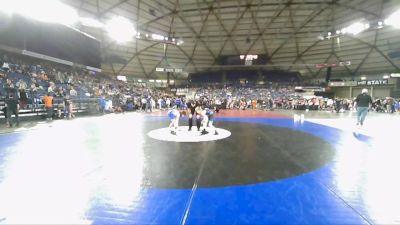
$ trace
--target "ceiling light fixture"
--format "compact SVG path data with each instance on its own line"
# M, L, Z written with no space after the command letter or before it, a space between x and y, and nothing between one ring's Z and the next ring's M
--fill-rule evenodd
M360 22L355 22L357 23L354 23L345 28L344 28L346 32L346 33L350 33L351 34L356 35L367 29L368 29L369 25L367 27L367 24L364 24Z
M400 28L400 10L399 10L395 12L388 17L384 22L386 24L392 26L396 28Z
M109 36L117 42L120 43L125 43L131 40L135 36L136 32L132 23L127 19L123 17L119 16L113 18L106 24L105 28L108 33Z
M99 21L92 18L79 18L79 20L83 26L99 28L103 28L105 25L106 24L102 23Z

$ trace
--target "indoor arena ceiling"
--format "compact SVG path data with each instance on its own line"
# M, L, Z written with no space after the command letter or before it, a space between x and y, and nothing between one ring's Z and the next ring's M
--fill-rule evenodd
M267 54L269 61L263 68L296 71L307 77L324 77L325 69L315 68L315 64L351 61L351 65L332 68L333 75L347 76L399 71L400 62L389 57L389 53L400 48L399 30L389 26L378 29L369 29L356 35L348 34L342 35L338 38L320 39L331 31L333 36L337 31L356 22L375 23L383 20L400 8L400 1L396 0L222 0L218 1L204 0L64 0L65 3L77 9L80 16L94 18L104 23L114 17L121 16L130 20L138 33L154 33L169 37L181 38L185 43L179 45L165 44L136 38L124 44L119 44L111 40L105 31L98 28L80 26L80 30L92 35L101 41L104 56L118 56L124 59L119 63L103 63L102 68L106 73L127 75L127 76L155 78L164 75L156 71L156 67L183 68L184 74L218 68L216 61L220 55Z

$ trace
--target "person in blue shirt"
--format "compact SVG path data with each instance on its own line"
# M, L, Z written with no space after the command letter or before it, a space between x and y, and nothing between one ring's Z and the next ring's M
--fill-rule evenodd
M400 99L396 101L395 106L395 111L400 111Z
M133 111L134 107L134 105L132 101L133 100L128 100L126 104L127 104L126 109L127 107L127 111Z
M99 99L98 103L99 105L99 110L101 114L104 114L105 112L106 105L106 101L105 96L101 96Z
M181 109L181 99L180 98L176 98L175 100L175 104L178 109Z

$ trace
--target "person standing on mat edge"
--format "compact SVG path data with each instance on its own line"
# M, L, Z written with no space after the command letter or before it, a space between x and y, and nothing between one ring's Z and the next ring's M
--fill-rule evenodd
M358 128L361 128L367 115L369 109L372 104L372 100L371 96L367 94L368 92L368 90L366 89L362 89L362 93L358 95L355 101L355 102L357 109L357 124Z

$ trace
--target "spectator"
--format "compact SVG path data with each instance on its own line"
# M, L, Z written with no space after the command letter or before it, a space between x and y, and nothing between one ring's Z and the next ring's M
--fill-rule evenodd
M78 95L77 91L73 88L75 87L71 87L70 94L70 96L74 96L74 97Z
M46 96L44 96L42 100L45 105L45 110L46 108L47 115L46 119L49 121L53 120L52 119L53 113L53 98L50 93L47 93Z
M141 110L144 111L146 110L147 100L143 95L141 102L142 105Z
M99 112L102 114L104 114L106 109L106 101L105 96L101 96L99 99L98 104L99 108Z
M7 78L6 81L6 85L5 83L4 89L14 89L15 87L14 82L13 84L12 80Z
M7 127L11 127L13 126L11 120L12 114L16 115L15 116L16 124L17 128L19 125L19 106L18 101L13 93L12 92L6 100L6 115Z
M158 101L158 105L159 109L162 109L162 98L159 98Z
M7 122L7 117L8 119L7 114L7 105L5 105L2 109L3 114Z
M106 112L110 113L114 112L113 107L112 99L106 99L105 110Z
M149 95L146 100L146 112L152 112L152 106L153 100L152 102L152 97Z
M26 94L25 89L20 89L19 92L19 96L20 108L24 109L26 107L28 98L27 97L27 92Z
M171 106L171 104L170 106L171 102L170 98L167 98L166 101L166 107L168 110Z
M73 112L73 107L72 102L69 95L66 95L64 98L63 102L64 110L64 117L68 119L72 119L70 118L74 117Z

